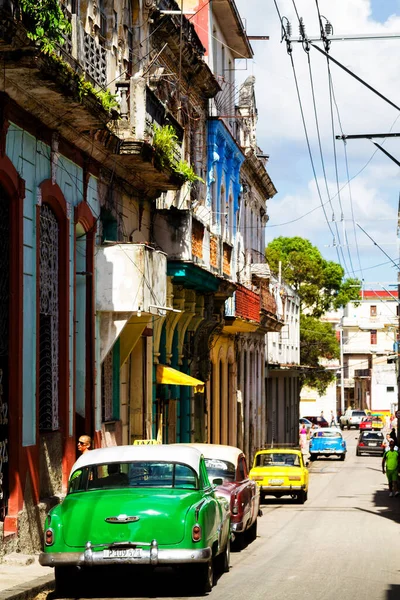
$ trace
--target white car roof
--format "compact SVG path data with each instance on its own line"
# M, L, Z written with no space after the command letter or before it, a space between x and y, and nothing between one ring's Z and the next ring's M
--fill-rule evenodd
M205 458L210 459L217 459L225 461L232 463L236 468L237 462L239 456L243 454L243 451L238 448L232 446L215 444L199 443L191 443L186 445L195 448L201 452Z
M77 469L90 465L141 461L152 461L175 462L190 466L199 476L199 465L201 456L201 452L197 449L193 447L182 445L160 445L113 446L112 447L90 450L81 455L72 467L71 474Z
M326 428L321 428L313 429L312 432L312 436L314 436L320 432L334 432L340 434L341 438L342 436L343 438L342 433L337 427L324 427Z

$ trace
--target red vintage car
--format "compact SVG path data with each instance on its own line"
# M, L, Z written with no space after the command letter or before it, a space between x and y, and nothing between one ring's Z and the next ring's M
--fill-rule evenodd
M230 502L231 512L231 530L239 547L245 541L250 542L257 538L257 517L262 514L260 510L260 497L259 488L255 482L250 480L245 456L239 448L225 445L209 444L189 444L200 450L204 457L210 481L215 484L217 493L225 497Z
M372 417L370 416L368 416L363 418L359 425L359 430L361 431L372 430L373 425L372 424Z

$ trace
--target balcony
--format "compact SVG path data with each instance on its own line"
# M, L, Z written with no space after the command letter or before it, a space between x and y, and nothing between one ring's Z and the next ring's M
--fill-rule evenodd
M113 243L96 247L96 310L102 312L134 312L139 311L152 314L151 305L165 306L166 298L166 254L143 244Z
M156 306L166 306L167 277L166 268L166 255L144 244L111 243L96 248L96 309L100 316L100 357L102 362L118 338L120 338L120 348L121 364L124 363L133 347L152 318Z
M262 316L261 322L266 332L273 331L280 331L285 324L285 318L283 313L283 309L278 310L278 305L276 299L270 291L268 285L265 281L260 281L260 304Z
M116 86L119 92L120 108L119 112L109 109L102 99L111 78L108 67L115 61L114 51L107 48L100 37L95 38L87 32L77 15L64 12L72 27L71 33L65 36L65 44L56 48L56 53L44 54L28 36L19 11L15 11L7 0L0 0L0 54L4 71L0 83L0 90L6 92L14 103L51 130L56 129L63 138L110 170L150 196L158 196L161 191L176 190L182 186L182 178L176 175L171 168L160 164L152 145L153 137L152 124L173 125L179 139L176 160L181 159L181 145L184 130L153 92L147 87L144 78L118 82ZM88 82L92 87L82 87L82 81Z
M226 300L225 305L225 321L224 332L230 334L249 332L257 331L260 325L260 295L256 292L242 285L238 285L233 297Z

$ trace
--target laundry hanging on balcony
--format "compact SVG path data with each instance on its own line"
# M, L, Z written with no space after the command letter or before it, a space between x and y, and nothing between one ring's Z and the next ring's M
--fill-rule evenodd
M204 382L193 377L168 366L159 364L156 371L156 382L158 383L165 384L182 385L195 387L195 393L204 393Z

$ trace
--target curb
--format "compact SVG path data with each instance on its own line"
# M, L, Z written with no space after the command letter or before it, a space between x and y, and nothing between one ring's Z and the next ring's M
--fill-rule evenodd
M53 591L55 586L54 578L54 574L36 578L27 583L19 584L13 587L0 591L0 600L32 600L37 595L42 592Z

